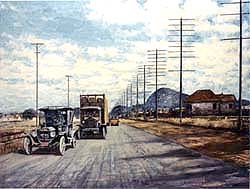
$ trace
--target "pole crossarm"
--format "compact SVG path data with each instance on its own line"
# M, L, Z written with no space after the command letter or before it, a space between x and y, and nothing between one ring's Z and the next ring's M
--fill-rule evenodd
M241 2L231 2L219 3L222 5L229 5L232 4L230 5L235 4L239 4L243 3L241 4L250 3L250 1L243 1Z
M240 38L229 38L221 39L221 41L234 40L246 39L250 39L250 37L244 37Z
M194 46L187 45L183 45L182 47L189 48L193 48ZM179 48L181 46L168 46L171 48Z
M182 71L189 72L195 72L197 70L167 70L170 72L178 72Z

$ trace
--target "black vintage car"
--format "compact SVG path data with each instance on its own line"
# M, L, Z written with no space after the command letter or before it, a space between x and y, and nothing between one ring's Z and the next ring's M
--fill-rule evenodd
M23 141L24 147L24 152L28 155L32 153L32 148L35 147L44 148L48 148L51 150L55 150L59 155L63 155L67 146L71 146L73 148L76 146L75 131L73 128L73 121L74 111L72 108L64 107L59 107L51 106L49 107L41 108L39 115L39 126L36 130L31 133L27 134Z

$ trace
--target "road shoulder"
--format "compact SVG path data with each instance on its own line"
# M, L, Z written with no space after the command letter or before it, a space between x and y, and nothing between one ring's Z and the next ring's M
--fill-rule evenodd
M167 139L191 149L199 152L205 155L225 161L230 163L235 164L241 167L250 167L250 161L249 156L250 152L249 147L249 136L246 136L228 131L221 131L210 129L205 128L193 127L177 126L166 123L158 122L158 123L138 121L132 120L122 120L122 123L126 124L145 131L150 133Z

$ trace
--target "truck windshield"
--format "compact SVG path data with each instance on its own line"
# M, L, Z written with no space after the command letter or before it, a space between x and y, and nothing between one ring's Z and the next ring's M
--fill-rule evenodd
M84 120L90 117L97 119L99 119L100 113L101 112L97 109L85 109L82 111L82 115Z

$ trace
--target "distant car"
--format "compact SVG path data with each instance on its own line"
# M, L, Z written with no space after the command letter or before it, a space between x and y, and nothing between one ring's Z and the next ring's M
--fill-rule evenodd
M23 146L24 152L29 156L32 152L32 148L35 147L52 149L56 151L60 155L64 155L65 150L66 146L70 146L74 149L76 145L75 130L73 130L73 121L74 111L72 108L64 107L47 107L45 108L39 109L41 113L39 121L39 126L34 132L27 134L24 139Z
M119 126L119 122L120 122L118 118L110 118L109 121L110 125L113 126Z

